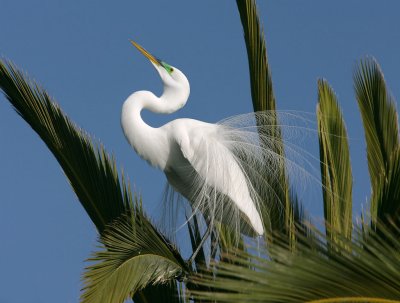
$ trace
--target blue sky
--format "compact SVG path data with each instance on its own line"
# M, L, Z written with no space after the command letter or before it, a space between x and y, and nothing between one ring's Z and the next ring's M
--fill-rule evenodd
M178 117L187 117L214 122L229 116L251 111L247 62L240 21L234 1L120 1L116 2L40 0L1 0L0 37L0 55L12 60L46 88L60 104L70 118L100 141L116 156L119 167L123 167L137 190L143 195L146 210L151 214L157 214L165 181L163 174L142 161L127 144L120 128L120 112L122 103L131 92L144 89L160 93L161 86L154 69L129 43L127 39L134 39L156 55L185 72L191 83L191 96L185 108L173 115L160 117L147 113L143 116L150 124L159 125ZM78 302L80 286L80 276L85 265L84 261L96 245L96 230L72 192L58 164L37 136L12 110L4 98L0 96L0 236L1 240L0 261L0 303L15 303ZM400 21L398 17L400 5L399 1L259 1L259 8L266 35L269 59L279 109L315 112L317 78L325 77L337 92L349 132L354 179L354 199L357 212L369 196L369 183L362 127L352 85L352 72L358 60L366 55L374 55L383 68L388 85L394 96L400 96ZM321 215L321 201L310 201L306 204L312 213Z

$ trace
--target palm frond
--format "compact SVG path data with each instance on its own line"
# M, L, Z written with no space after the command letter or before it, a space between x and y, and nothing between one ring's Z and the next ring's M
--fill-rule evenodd
M16 68L11 62L0 61L0 87L19 115L26 121L45 143L56 158L61 166L79 200L101 234L107 225L119 218L124 214L135 211L135 207L129 185L125 181L123 173L120 180L115 161L102 146L95 146L89 136L72 122L68 118L51 98L46 91ZM152 233L148 235L148 241L154 241L158 243L163 237L156 229L152 229ZM146 259L147 264L153 268L163 265L163 259L158 258ZM144 215L140 221L145 223L135 229L138 230L143 226L147 226L146 230L150 229L151 224ZM169 247L172 255L176 252L170 244L162 248ZM165 274L162 270L157 270L162 280ZM145 281L143 280L139 286L143 287ZM142 244L138 242L137 247ZM154 280L158 279L153 275ZM148 288L153 288L150 284Z
M253 0L236 0L244 32L244 37L246 45L248 58L253 106L255 112L260 111L272 111L276 109L275 99L273 91L271 75L267 57L266 45L263 30L258 16L256 2Z
M360 62L360 63L354 74L354 87L365 131L365 135L367 146L367 156L372 188L372 196L370 208L373 223L382 218L377 217L381 206L377 204L378 199L373 197L381 190L380 187L382 184L381 179L387 177L390 170L391 157L399 146L399 139L397 115L394 101L387 89L383 74L377 62L374 59L368 58Z
M213 291L203 292L193 292L194 296L201 299L216 302L308 302L313 301L344 302L340 299L348 298L347 302L384 302L388 300L397 300L400 296L400 256L399 251L400 243L397 239L392 246L384 244L379 236L371 234L367 241L363 239L361 230L357 230L356 240L349 241L345 238L340 238L349 249L333 255L324 238L320 238L318 249L305 245L298 245L295 253L290 252L286 247L275 245L271 248L273 259L265 258L242 251L225 256L231 262L215 262L216 271L208 275L196 276L192 278L198 284L210 287ZM383 229L386 237L395 239L388 229ZM333 251L340 250L341 246L336 246ZM262 251L257 254L262 256L266 253ZM382 301L373 301L378 298Z
M306 245L310 247L314 247L318 245L317 236L315 233L313 224L310 216L304 208L304 207L298 200L296 196L292 196L291 200L293 207L291 208L292 212L291 216L292 220L290 222L289 226L291 229L289 235L292 237L288 243L290 250L295 251L299 243L302 245Z
M337 243L338 238L335 234L339 233L347 239L351 239L352 227L352 173L350 161L349 147L346 128L336 97L332 89L326 81L320 80L318 83L318 101L317 112L319 141L323 197L324 203L324 215L328 242L333 241Z
M0 62L0 87L17 112L32 128L40 137L57 159L82 205L100 232L105 228L106 224L111 222L129 209L131 198L129 191L124 181L120 181L114 159L108 155L102 146L98 147L94 146L89 136L72 122L68 118L51 98L46 91L40 88L38 84L30 80L10 62ZM123 190L120 189L123 184Z
M152 285L152 287L147 287L141 291L137 291L134 296L133 299L135 303L150 303L154 302L173 303L190 303L189 299L185 295L185 291L180 283L175 280L169 280L168 282L161 284Z
M191 220L187 223L192 250L193 252L197 249L198 249L202 239L201 231L197 216L195 215L194 215ZM205 247L201 247L199 251L194 260L194 266L195 264L197 270L201 267L199 266L204 266L209 258L206 257Z
M244 249L244 240L242 235L236 233L236 231L228 226L227 226L223 224L218 224L217 229L218 229L218 233L219 247L220 254L224 254L223 253L237 248L240 249Z
M400 226L400 156L400 148L398 148L392 153L390 161L388 164L389 169L388 173L385 177L381 177L377 192L373 195L371 203L372 203L378 206L377 215L381 223L385 224L387 228L391 228L393 232L400 236L399 230L393 229L393 225Z
M252 99L254 111L276 111L276 105L273 91L271 75L267 57L266 45L264 35L257 12L257 8L255 0L238 0L236 1L240 16L244 34L248 58ZM294 219L289 214L293 214L289 187L284 165L280 169L279 186L277 186L273 195L265 196L265 207L263 207L262 212L265 228L269 233L273 232L286 233L291 231L290 223ZM284 155L284 150L280 127L275 127L266 129L260 125L261 138L274 138L275 146L275 152L279 155ZM268 161L266 156L266 161L265 168L261 168L264 172L266 180L270 179L268 172ZM273 125L279 125L277 118L270 123ZM270 180L270 184L276 183L276 180Z
M176 249L164 238L160 234L145 217L140 207L136 206L129 215L123 216L104 230L100 238L102 249L94 254L88 261L95 263L86 269L84 276L84 291L81 297L83 303L98 302L122 302L149 284L169 283L169 280L181 278L188 269L186 264ZM177 296L178 292L168 294Z

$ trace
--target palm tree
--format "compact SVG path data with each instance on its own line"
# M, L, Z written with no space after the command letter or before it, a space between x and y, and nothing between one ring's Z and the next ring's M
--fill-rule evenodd
M162 228L152 222L143 210L141 198L132 192L122 173L116 169L116 160L69 119L45 91L10 62L0 60L0 87L17 112L42 139L57 159L79 200L98 230L100 247L89 259L90 264L84 274L84 283L81 302L122 302L130 297L136 302L200 302L207 301L230 302L393 302L400 297L399 233L400 179L398 124L393 98L389 94L380 68L373 59L367 58L361 61L354 74L354 86L364 126L371 183L370 212L361 215L361 224L357 225L352 222L352 176L346 127L334 92L325 79L318 82L318 106L317 111L325 224L325 231L318 230L306 215L296 194L292 191L285 165L279 168L280 189L272 196L265 192L263 217L268 235L264 246L253 248L251 242L222 224L211 234L212 251L201 250L191 265L180 254L178 244L168 238ZM237 0L247 50L254 111L274 111L276 107L263 33L259 22L255 0ZM194 251L201 240L200 216L192 218L187 225L190 242ZM268 135L281 142L281 129L275 128ZM277 144L275 152L282 156L285 152L283 144ZM271 178L266 168L260 168L266 181ZM278 210L276 200L283 202Z
M365 58L354 71L354 87L364 126L367 145L367 154L372 190L369 214L361 214L361 225L352 223L352 176L346 127L334 91L324 79L318 80L318 103L317 112L325 225L325 233L316 229L301 213L296 215L296 205L288 202L284 228L279 229L275 241L255 255L253 250L242 250L234 249L225 254L222 261L213 261L214 270L192 278L196 283L209 288L205 291L192 291L192 295L198 299L222 302L397 302L400 298L399 269L399 212L400 208L399 191L399 162L398 123L394 100L388 92L381 69L373 58ZM254 1L237 1L242 7L241 17L245 30L252 84L254 110L274 109L275 105L267 63L255 55L257 47L265 53L265 48L257 20ZM261 98L265 103L256 98L258 89L255 78L266 79L263 88L269 96ZM257 76L255 70L264 64L263 77Z

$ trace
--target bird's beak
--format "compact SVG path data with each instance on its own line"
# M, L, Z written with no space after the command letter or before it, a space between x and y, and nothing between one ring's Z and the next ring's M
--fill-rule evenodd
M161 65L159 60L155 57L152 55L141 46L135 42L131 40L129 41L146 57L153 63L158 66L160 66Z

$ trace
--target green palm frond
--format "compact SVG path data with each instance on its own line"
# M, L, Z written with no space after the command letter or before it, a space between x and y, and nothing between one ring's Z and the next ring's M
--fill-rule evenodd
M219 249L221 253L223 253L236 248L240 249L244 249L244 240L242 236L237 234L234 229L230 228L227 226L222 224L218 224L217 227L218 231Z
M181 278L188 269L186 264L176 249L146 220L141 208L138 205L132 213L122 217L105 229L100 238L102 249L94 254L88 261L95 263L86 269L84 276L84 291L81 297L83 303L100 302L123 302L138 290L143 289L146 285L165 283L172 279Z
M385 219L376 216L382 213L380 207L387 208L388 206L376 204L380 200L376 198L377 193L381 191L382 184L381 180L387 177L391 169L390 165L392 156L399 146L399 137L397 115L394 101L387 89L383 74L377 62L374 59L368 58L360 62L360 63L354 74L354 87L365 131L365 135L367 146L367 152L368 164L372 188L372 196L370 208L372 219L374 223L379 219ZM388 200L387 203L393 203Z
M311 218L307 212L302 204L298 201L297 196L293 196L291 199L293 207L290 209L294 212L291 215L292 220L289 225L291 229L289 234L292 238L288 241L289 247L292 251L296 250L298 243L309 246L317 246L317 236L315 233Z
M371 203L378 205L377 216L381 222L385 224L388 228L392 228L394 223L396 226L400 226L400 148L398 148L392 153L390 161L388 164L389 170L387 176L381 178L378 188L378 190L373 196ZM398 229L393 229L393 232L395 232L400 236Z
M236 0L244 32L244 37L246 45L248 58L251 87L251 92L254 111L272 111L276 109L275 99L273 91L271 74L268 62L265 39L258 15L256 3L254 0Z
M141 224L134 229L139 233L141 228L146 226L146 232L151 230L147 236L150 242L159 243L163 237L156 229L150 229L151 224L141 211L135 210L136 206L133 202L131 191L122 174L120 180L114 159L110 157L102 146L95 146L88 135L69 120L60 108L40 86L32 81L11 63L0 61L0 87L17 112L32 128L41 138L59 162L79 200L101 234L109 223L113 222L124 214L134 212L138 215L142 216L140 220ZM160 267L158 272L162 281L166 275L163 271L164 259L158 257L151 259L146 259L146 264L154 269ZM164 239L161 256L166 254L165 250L170 248L170 253L179 259L176 250L170 245L165 244ZM140 276L142 268L138 267L136 273L131 267L132 273ZM142 280L140 286L142 288L146 280ZM157 281L156 277L152 276L153 281ZM138 242L137 247L144 243ZM148 246L147 251L154 247ZM157 248L155 256L160 248Z
M335 233L340 233L343 238L351 239L352 227L352 173L350 161L349 147L346 128L336 97L332 89L326 81L320 80L318 83L318 103L317 110L318 128L321 166L322 185L324 205L324 215L328 241L339 241Z
M134 296L133 299L135 303L151 303L155 302L172 303L188 303L190 302L186 295L185 296L185 291L181 284L180 284L175 280L169 280L168 282L161 284L152 285L152 287L147 287L141 291L137 291Z
M187 222L191 246L193 252L197 249L198 249L202 239L201 231L197 216L195 215L194 215L191 220ZM199 251L194 260L194 264L196 267L196 269L199 269L199 266L204 266L202 265L206 264L207 259L205 249L203 246Z
M17 112L32 128L41 138L59 162L79 200L100 232L104 229L106 225L127 211L131 202L131 197L124 181L120 181L114 160L107 153L102 146L98 147L94 146L89 136L72 122L68 118L51 98L46 91L40 88L38 84L30 80L10 62L0 62L0 87Z
M285 247L274 245L271 249L273 258L263 258L265 251L261 250L258 256L242 251L227 255L228 262L215 262L216 270L208 275L196 276L192 279L199 284L209 287L214 291L204 292L193 292L194 296L204 300L220 302L326 302L350 302L386 302L398 299L400 295L400 241L394 241L392 246L386 244L377 236L371 234L368 240L364 240L359 229L352 243L345 238L340 238L349 249L334 255L328 246L324 238L320 239L319 246L298 245L294 254ZM396 239L387 228L382 230L385 236L392 239ZM341 246L337 245L333 251L340 250Z
M257 8L255 0L236 0L244 33L244 37L247 51L250 77L251 92L254 111L269 111L274 112L276 109L276 104L272 84L271 74L267 57L266 45L264 35L257 12ZM265 209L262 211L265 227L270 236L271 232L288 233L289 238L293 236L289 234L293 229L292 221L294 220L289 187L284 165L280 169L279 178L272 178L268 170L268 160L266 156L266 163L263 169L266 181L274 188L274 193L265 197ZM284 155L284 150L281 133L281 129L277 127L268 128L260 127L261 134L260 138L266 138L273 139L275 151L278 155ZM276 115L275 121L270 121L272 125L278 126L279 122ZM268 146L272 145L267 143Z

